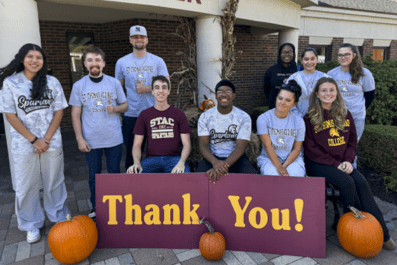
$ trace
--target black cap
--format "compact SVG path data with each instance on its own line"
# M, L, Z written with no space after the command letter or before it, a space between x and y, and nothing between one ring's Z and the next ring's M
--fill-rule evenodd
M233 83L230 81L225 79L220 81L219 81L216 86L215 89L215 93L217 93L218 88L222 86L226 86L231 88L233 91L234 94L235 92L235 87Z

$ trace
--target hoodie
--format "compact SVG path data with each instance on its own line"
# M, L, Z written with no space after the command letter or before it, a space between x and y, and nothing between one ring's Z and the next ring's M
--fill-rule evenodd
M277 64L272 66L265 71L264 82L264 89L268 102L269 109L275 108L275 105L278 89L280 89L282 84L284 84L289 77L294 73L297 72L297 65L295 61L296 56L295 52L295 48L293 44L289 43L284 43L279 47ZM293 57L291 62L288 67L284 67L284 66L281 60L281 52L282 48L287 45L292 46L293 53Z

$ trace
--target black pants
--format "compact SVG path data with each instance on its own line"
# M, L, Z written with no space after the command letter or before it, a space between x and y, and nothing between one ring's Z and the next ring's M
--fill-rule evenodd
M365 178L358 170L354 169L352 173L348 174L332 166L317 163L307 159L305 161L307 174L310 176L316 176L325 177L327 182L337 187L341 193L341 201L344 207L344 213L351 211L346 207L350 205L362 211L372 214L379 222L382 227L384 234L384 241L388 241L390 238L389 232L387 228L381 212L374 199L370 188Z
M238 173L253 174L257 174L258 172L255 168L251 163L245 153L243 153L243 155L229 168L228 172L231 173ZM198 169L197 167L196 172L206 172L212 168L213 168L212 164L209 162L204 158L199 162ZM220 157L215 156L218 160L222 160L223 161L227 159L227 157L222 158Z
M134 136L133 132L137 118L138 117L132 117L124 116L123 119L123 124L122 131L124 143L126 147L126 156L125 167L126 171L132 164L133 166L132 149L134 140Z

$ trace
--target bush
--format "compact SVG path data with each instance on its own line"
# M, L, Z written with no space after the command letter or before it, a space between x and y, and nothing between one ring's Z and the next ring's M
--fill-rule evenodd
M390 176L384 176L384 184L386 188L386 193L389 190L396 192L397 192L397 169L396 169L394 170L393 170Z
M376 125L372 125L368 124L365 128L364 132L359 142L358 147L365 163L369 167L373 169L386 175L390 175L393 171L393 170L397 170L397 126Z

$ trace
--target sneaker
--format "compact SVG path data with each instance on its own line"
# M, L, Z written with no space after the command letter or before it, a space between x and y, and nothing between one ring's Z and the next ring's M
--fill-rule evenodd
M93 221L97 220L96 219L96 212L97 211L93 210L88 214L88 218L89 217L94 220Z
M39 229L35 229L31 231L28 231L27 234L27 242L30 243L34 243L40 240L41 236L40 234L40 230Z
M392 251L396 249L396 245L392 238L391 238L386 242L384 242L383 247L383 248L387 250Z

